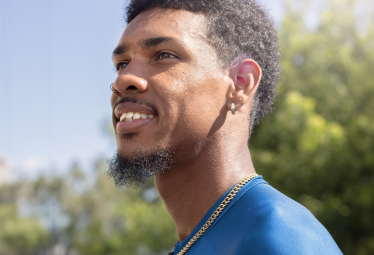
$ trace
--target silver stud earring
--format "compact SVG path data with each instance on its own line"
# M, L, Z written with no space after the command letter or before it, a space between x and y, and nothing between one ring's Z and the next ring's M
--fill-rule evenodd
M232 114L235 114L236 110L235 112L235 103L232 103L231 106L231 110Z
M240 98L237 100L241 101L243 99Z

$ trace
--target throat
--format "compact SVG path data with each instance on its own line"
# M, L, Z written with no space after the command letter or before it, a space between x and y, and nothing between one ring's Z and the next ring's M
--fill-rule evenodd
M211 189L206 185L205 181L199 180L187 180L182 184L177 182L172 185L170 189L171 193L167 194L161 195L167 209L172 218L177 229L179 241L184 241L196 227L204 216L220 197L224 194L226 190L215 189ZM157 182L156 177L154 182Z
M208 153L189 164L179 165L178 168L171 168L162 175L155 175L155 185L176 227L178 233L179 241L184 241L196 227L209 210L232 186L251 174L255 174L248 147L237 152L232 155L229 153L222 153L213 150L214 153Z
M201 172L194 174L194 170L189 170L185 176L179 171L174 171L162 177L155 177L155 184L176 227L178 233L178 237L180 242L186 239L189 235L196 227L209 210L225 193L229 189L243 177L233 178L218 177L220 175L210 173L205 175Z

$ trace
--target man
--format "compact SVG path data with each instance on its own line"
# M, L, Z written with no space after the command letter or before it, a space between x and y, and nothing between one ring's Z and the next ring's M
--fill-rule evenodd
M113 54L113 62L119 75L111 87L113 94L111 100L113 111L113 120L118 148L117 155L109 161L109 174L119 186L143 185L153 174L156 187L177 228L179 240L171 254L342 254L327 231L307 209L277 191L255 173L247 143L252 129L271 109L279 74L279 58L277 34L266 12L253 0L133 0L127 8L127 26Z

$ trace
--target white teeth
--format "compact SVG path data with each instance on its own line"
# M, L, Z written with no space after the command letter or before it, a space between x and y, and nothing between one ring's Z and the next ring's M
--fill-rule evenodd
M120 121L123 121L126 117L126 113L123 113L120 118Z
M140 113L136 112L135 112L133 116L133 119L136 120L140 118Z
M147 114L140 114L141 119L147 119L148 118Z
M140 114L142 113L136 112L126 112L128 113L123 113L120 118L120 121L129 122L142 118L140 119L150 119L154 118L154 115Z
M134 114L133 112L129 112L126 114L126 118L132 118Z

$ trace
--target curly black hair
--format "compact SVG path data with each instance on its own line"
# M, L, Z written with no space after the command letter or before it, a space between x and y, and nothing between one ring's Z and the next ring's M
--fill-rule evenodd
M263 76L255 96L252 109L250 116L250 125L249 130L251 135L254 125L259 124L262 118L267 114L272 111L272 107L276 93L276 85L280 77L279 58L280 58L278 37L272 20L264 8L259 5L255 0L132 0L126 9L127 23L129 23L140 13L157 7L166 8L182 9L195 13L202 13L207 17L208 38L216 50L224 70L241 60L248 57L255 60L260 66L263 72Z

